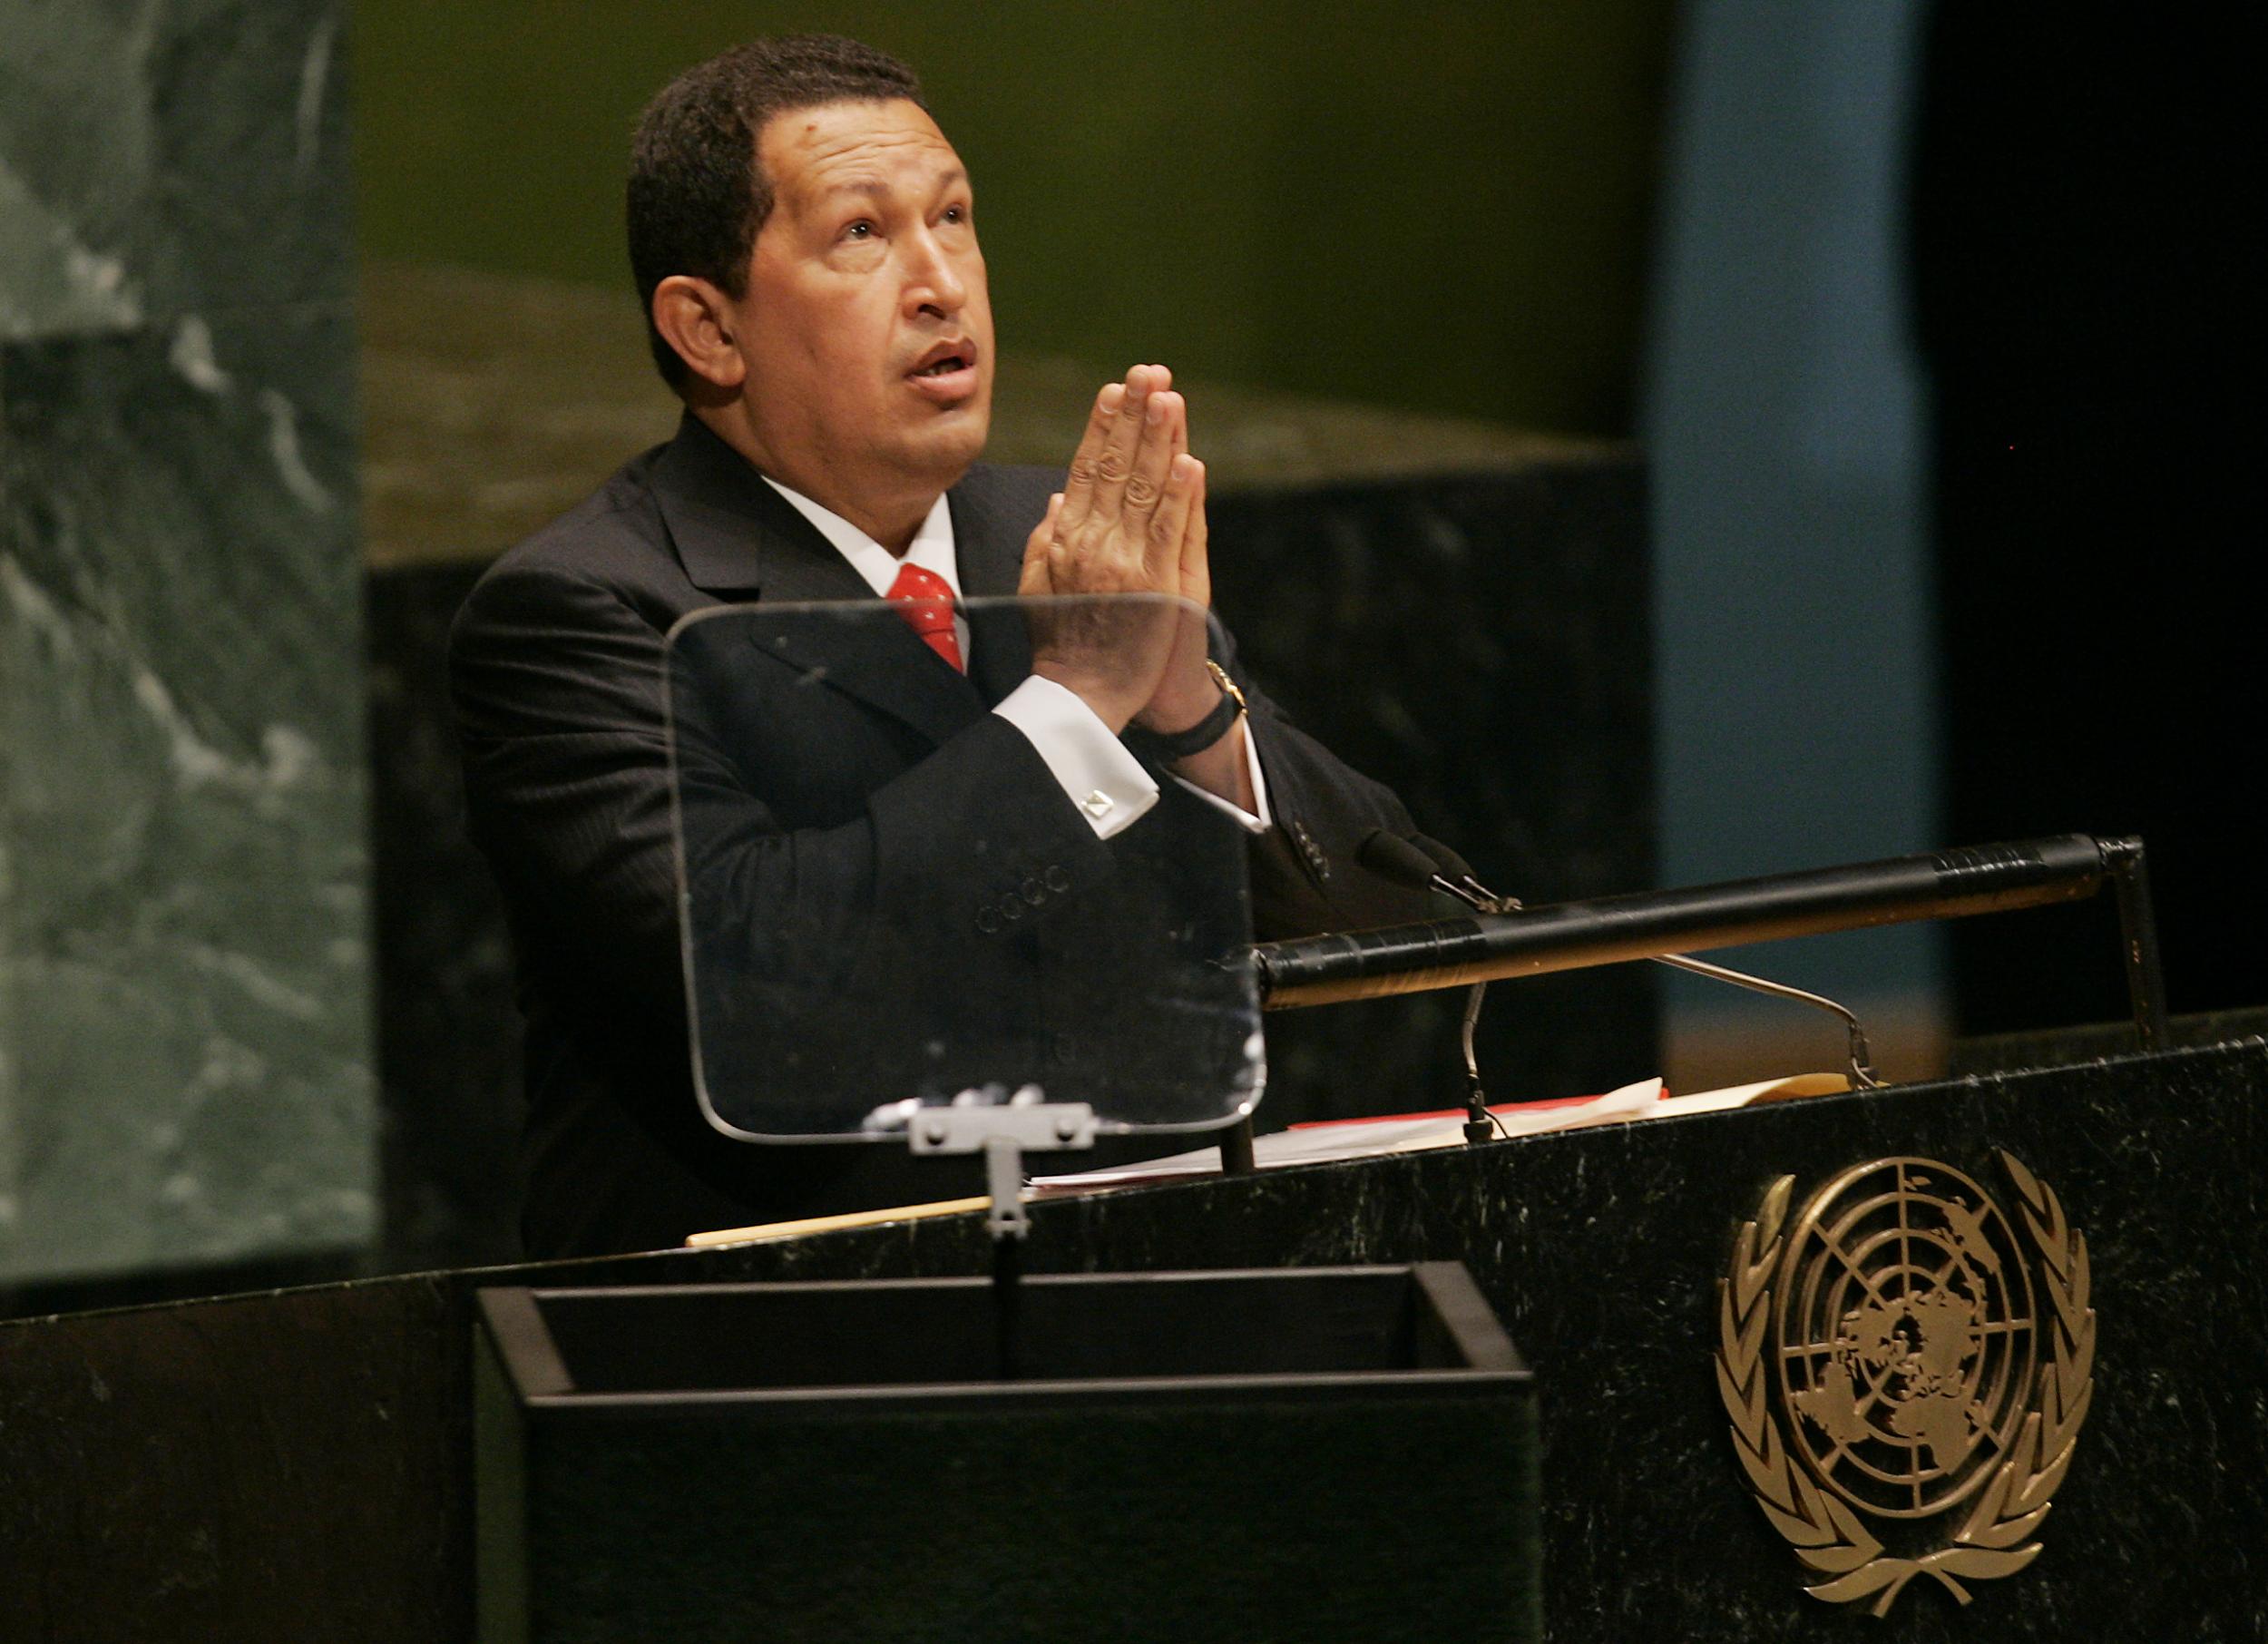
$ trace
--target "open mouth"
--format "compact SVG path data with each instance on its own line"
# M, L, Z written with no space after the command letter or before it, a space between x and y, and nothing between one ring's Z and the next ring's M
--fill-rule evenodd
M973 343L965 338L935 343L905 375L905 381L915 393L943 407L959 407L973 403L980 390L980 380L975 368L978 354Z

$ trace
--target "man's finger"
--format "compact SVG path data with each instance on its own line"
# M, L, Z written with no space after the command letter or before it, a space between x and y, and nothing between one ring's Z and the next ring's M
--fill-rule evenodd
M1180 592L1179 568L1185 557L1184 539L1192 502L1201 483L1202 465L1185 454L1174 456L1162 483L1162 494L1147 526L1145 560L1151 585L1169 593Z
M1091 520L1107 524L1115 524L1122 512L1125 488L1145 426L1146 406L1153 379L1151 367L1138 365L1128 373L1124 396L1096 458L1088 508L1080 523Z
M1184 597L1209 608L1208 530L1206 509L1207 475L1202 461L1191 455L1179 459L1196 469L1187 504L1187 521L1180 538L1180 592Z
M1045 514L1028 538L1019 575L1018 592L1021 596L1044 596L1054 592L1052 572L1054 540L1059 517L1067 501L1065 493L1052 494Z
M1087 514L1095 476L1096 465L1126 393L1125 385L1121 382L1104 385L1091 406L1090 418L1072 457L1065 491L1061 496L1061 514L1058 523L1061 529L1074 530Z
M1129 531L1146 531L1158 510L1174 460L1186 443L1183 431L1187 411L1181 396L1168 390L1149 394L1144 406L1142 431L1124 491L1123 517ZM1149 543L1144 544L1145 559L1153 558ZM1170 571L1173 563L1169 561L1161 568Z

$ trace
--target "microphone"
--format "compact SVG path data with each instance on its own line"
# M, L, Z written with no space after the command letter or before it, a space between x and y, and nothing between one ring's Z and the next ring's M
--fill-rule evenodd
M1435 857L1413 840L1380 827L1370 830L1359 843L1355 854L1358 864L1393 883L1414 888L1432 888L1439 878ZM1441 882L1442 889L1449 888L1445 880Z
M1458 883L1470 886L1475 894L1491 905L1489 912L1501 909L1519 911L1523 905L1517 898L1499 896L1481 883L1469 864L1451 847L1426 836L1415 835L1410 840L1413 846L1429 856L1442 876L1453 876Z
M1481 884L1470 865L1451 847L1427 836L1420 834L1412 837L1410 843L1436 864L1445 883L1453 879L1456 885L1468 887L1486 906L1474 903L1478 911L1493 912L1519 911L1524 905L1518 898L1496 895Z
M1389 881L1407 887L1436 890L1481 912L1491 913L1519 908L1517 900L1497 898L1477 881L1467 863L1446 846L1422 835L1405 837L1375 827L1358 843L1356 862Z
M1376 828L1358 846L1357 859L1394 882L1438 888L1485 914L1520 910L1518 899L1497 896L1478 881L1468 863L1448 846L1420 834L1405 838ZM1854 1085L1862 1089L1880 1088L1864 1032L1854 1013L1838 1003L1818 994L1685 955L1657 955L1658 963L1720 982L1823 1010L1837 1017L1846 1029L1850 1067ZM1478 1071L1471 1046L1472 1027L1478 1019L1481 984L1476 984L1467 1010L1464 1040L1468 1071L1474 1091L1478 1090ZM1424 877L1412 876L1421 867Z
M1411 887L1436 889L1483 914L1501 911L1501 904L1477 881L1467 864L1446 847L1421 835L1408 838L1382 828L1373 828L1357 846L1357 862L1392 882ZM1485 1141L1497 1123L1488 1108L1477 1064L1474 1036L1487 985L1484 981L1471 986L1461 1022L1461 1044L1468 1078L1466 1121L1462 1131L1469 1145Z

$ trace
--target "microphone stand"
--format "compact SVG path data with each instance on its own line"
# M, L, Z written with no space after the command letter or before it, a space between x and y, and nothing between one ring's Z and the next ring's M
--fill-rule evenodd
M2166 1006L2143 844L2133 837L2054 836L1668 892L1527 909L1516 899L1494 896L1454 852L1436 842L1374 829L1357 851L1358 860L1390 881L1437 890L1471 907L1478 917L1261 944L1249 951L1266 1010L1461 985L1471 986L1461 1032L1469 1086L1467 1138L1478 1141L1490 1132L1472 1041L1485 986L1492 979L1645 958L1833 1013L1844 1026L1853 1081L1860 1089L1879 1088L1863 1029L1852 1011L1822 995L1691 958L1686 950L1917 920L1967 916L2084 898L2108 886L2116 895L2137 1041L2146 1052L2165 1042Z
M1461 1132L1469 1146L1487 1141L1500 1126L1490 1111L1477 1062L1475 1037L1488 983L1483 980L1471 985L1461 1018L1461 1048L1467 1075L1466 1118ZM1468 905L1480 913L1503 912L1508 899L1497 897L1486 890L1468 870L1453 882L1442 871L1430 874L1429 886ZM1510 906L1516 908L1520 904L1511 900Z
M1454 851L1422 836L1405 842L1413 847L1409 856L1390 847L1374 847L1362 854L1364 863L1390 878L1408 876L1408 864L1418 855L1430 859L1427 885L1485 915L1523 912L1521 901L1491 892ZM1825 996L1685 955L1653 955L1657 963L1771 996L1805 1004L1834 1014L1846 1028L1848 1065L1855 1089L1880 1089L1863 1028L1853 1012ZM1462 1016L1461 1044L1467 1077L1467 1119L1462 1131L1471 1145L1490 1140L1499 1127L1489 1111L1477 1062L1475 1034L1487 987L1485 980L1472 984Z
M1467 1116L1462 1133L1468 1144L1476 1144L1490 1140L1493 1130L1501 1128L1489 1110L1478 1067L1474 1039L1487 984L1481 982L1471 986L1463 1013L1461 1038L1463 1059L1468 1077Z
M1879 1089L1881 1082L1872 1065L1870 1049L1862 1025L1854 1013L1838 1003L1824 996L1684 955L1666 954L1655 956L1657 963L1769 995L1811 1005L1836 1015L1844 1023L1848 1036L1848 1062L1854 1087L1862 1089Z

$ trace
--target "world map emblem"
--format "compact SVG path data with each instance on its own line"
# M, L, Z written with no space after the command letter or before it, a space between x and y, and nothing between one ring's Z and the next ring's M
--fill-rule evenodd
M2095 1329L2084 1238L2068 1223L2054 1193L2005 1151L1999 1160L2015 1194L2011 1218L1972 1177L1935 1160L1899 1156L1853 1166L1821 1185L1789 1221L1794 1177L1778 1178L1736 1237L1731 1269L1719 1283L1718 1383L1739 1459L1759 1505L1815 1580L1806 1590L1831 1603L1871 1599L1880 1617L1915 1577L1929 1576L1966 1605L1973 1583L2021 1571L2042 1551L2036 1533L2069 1465L2090 1396Z

